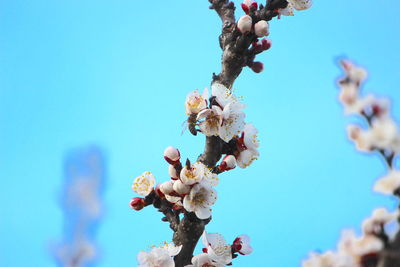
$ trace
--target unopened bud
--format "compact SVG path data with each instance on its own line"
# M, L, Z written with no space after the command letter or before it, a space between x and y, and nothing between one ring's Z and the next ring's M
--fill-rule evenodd
M255 73L261 73L263 71L264 67L263 63L259 62L253 62L250 67Z
M237 26L240 32L244 34L245 33L250 32L252 28L252 18L250 16L246 15L243 15L239 20L237 24Z
M169 174L171 178L171 179L175 180L179 179L179 175L176 170L174 166L173 165L169 165Z
M259 37L262 37L270 35L269 34L269 25L267 21L263 20L262 20L258 22L254 25L255 34Z
M184 184L179 180L178 180L174 182L173 186L173 190L177 193L181 195L183 195L189 193L189 192L191 188L190 186Z
M264 40L263 38L261 42L262 44L263 50L267 50L271 48L272 44L271 40L264 38Z
M159 186L160 191L164 194L167 195L171 193L172 191L173 193L173 184L174 182L170 180L171 181L167 181L163 183Z
M168 146L164 151L164 158L169 164L173 165L177 163L180 159L180 154L179 150L171 146Z
M144 199L139 197L134 197L136 198L132 198L130 202L130 207L133 209L138 211L144 208L145 204L145 200Z
M222 171L227 171L235 168L236 166L236 158L232 155L226 155L223 159L220 165L219 164L219 169Z

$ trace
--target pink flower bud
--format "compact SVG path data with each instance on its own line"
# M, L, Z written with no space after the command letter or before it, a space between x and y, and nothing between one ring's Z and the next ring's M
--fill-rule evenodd
M253 62L251 66L250 67L255 73L259 73L263 71L264 67L263 63L259 62Z
M263 50L266 50L271 49L269 48L273 45L272 44L271 40L265 38L261 41L263 48Z
M138 211L144 208L145 204L145 203L144 199L139 197L134 197L136 198L132 198L132 200L130 202L130 207L133 209Z
M222 171L227 171L235 168L236 166L236 158L232 155L226 155L223 159L220 165L219 164L219 169Z
M259 37L262 37L270 35L269 34L269 25L267 21L263 20L262 20L258 22L254 25L255 34Z
M248 14L250 9L249 10L249 6L248 6L244 3L242 3L241 6L243 10L246 14Z
M177 163L180 159L180 154L179 150L171 146L168 146L164 151L164 158L169 164L173 165Z
M237 24L237 26L240 32L244 34L245 33L250 32L252 28L252 18L250 16L246 15L243 15L239 20Z

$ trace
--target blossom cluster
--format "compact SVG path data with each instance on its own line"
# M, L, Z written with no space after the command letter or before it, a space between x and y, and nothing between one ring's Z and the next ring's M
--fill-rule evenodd
M348 126L348 134L350 139L355 142L357 149L363 152L367 152L378 151L385 159L389 168L389 173L385 177L378 179L374 186L375 191L383 194L400 196L400 171L393 169L393 160L399 152L400 138L396 125L390 117L390 112L389 101L385 99L379 99L371 95L365 97L361 96L360 91L361 86L367 77L367 73L364 69L359 67L348 61L342 61L341 64L345 73L345 77L339 80L340 93L339 100L344 106L346 114L356 114L366 119L369 129L363 130L358 126L354 125ZM377 266L380 259L380 255L383 250L388 247L390 243L395 237L396 232L399 231L399 211L389 212L384 208L374 209L371 217L364 220L362 224L362 236L357 238L353 231L345 231L340 241L336 252L329 251L322 254L312 253L309 259L303 262L303 267L354 267Z
M348 230L343 232L342 237L338 244L337 251L329 251L322 254L314 253L311 254L309 259L305 260L302 265L304 267L355 267L372 266L370 264L378 261L379 253L385 246L386 238L392 239L395 235L385 228L388 229L398 228L398 223L395 219L399 216L398 212L389 212L383 208L378 209L374 210L371 217L364 220L362 227L363 233L361 237L356 237L353 231Z
M388 175L378 180L374 187L375 191L386 194L391 194L400 189L400 171L393 169L391 162L400 152L400 133L397 125L390 115L390 104L388 99L378 98L372 95L362 96L360 91L362 84L367 77L367 73L364 69L359 67L348 61L342 61L341 64L345 72L346 76L339 81L340 90L339 101L343 104L346 114L353 114L358 115L366 119L368 123L368 128L364 129L357 125L348 125L348 138L355 143L357 149L362 152L368 152L379 151L389 162L390 169Z
M245 113L242 111L245 107L233 93L230 89L219 83L216 82L211 85L212 95L208 99L208 91L206 88L201 96L197 90L189 93L185 101L186 113L190 118L193 117L196 119L188 123L193 123L198 129L196 130L207 136L217 136L222 139L225 143L229 143L233 149L228 153L219 166L222 171L233 168L237 165L242 168L248 167L252 162L258 158L259 154L258 150L259 144L257 137L258 131L252 124L245 123Z

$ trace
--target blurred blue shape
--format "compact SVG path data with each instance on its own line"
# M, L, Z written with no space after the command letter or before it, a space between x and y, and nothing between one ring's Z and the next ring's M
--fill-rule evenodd
M61 196L61 205L64 215L64 234L63 241L55 248L54 253L59 265L71 267L92 266L99 255L95 239L96 231L100 221L103 209L102 204L102 194L104 190L105 180L105 161L104 154L101 149L95 146L90 146L73 150L67 154L64 164L64 178L65 182Z

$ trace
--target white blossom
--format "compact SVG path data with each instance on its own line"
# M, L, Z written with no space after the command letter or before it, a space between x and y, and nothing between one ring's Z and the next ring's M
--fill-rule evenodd
M226 264L216 262L214 261L213 260L208 253L202 253L197 255L196 255L192 258L191 262L193 263L191 265L187 265L184 267L224 267L225 265Z
M237 26L240 32L242 33L246 33L251 31L252 27L252 19L249 15L245 15L241 17L240 16L239 22L238 20Z
M359 83L360 83L366 79L368 74L367 74L366 70L360 67L356 66L352 63L350 61L344 60L340 62L341 63L349 79L354 82Z
M219 180L218 175L212 172L209 168L205 167L204 170L204 176L203 181L208 183L211 186L217 186L219 184Z
M193 91L189 93L186 99L185 103L186 113L187 115L196 114L207 107L208 99L208 90L204 89L203 93L201 96L198 90Z
M359 127L355 125L348 125L347 128L348 137L353 141L354 141L357 149L358 150L362 152L368 152L372 150L372 145L370 135L364 131Z
M215 203L217 198L217 194L215 190L213 190L209 184L210 183L202 182L193 186L189 194L185 196L183 202L183 206L187 211L191 212L195 212L196 216L200 219L208 219L211 215L211 211L210 207Z
M216 82L211 85L212 90L212 96L215 96L217 104L223 109L228 103L239 103L239 101L237 97L233 94L231 90L227 88L223 85L217 82ZM241 107L239 108L243 109L245 106L241 104L240 103Z
M253 250L250 244L251 239L250 238L248 235L242 234L244 235L241 235L234 240L233 245L236 251L240 253L242 255L247 255L252 253L253 251Z
M191 164L190 169L186 166L182 168L180 175L180 180L186 185L192 185L199 182L203 179L205 166L201 162L197 162L193 164Z
M262 37L270 35L269 34L269 26L268 22L264 20L261 20L255 24L254 27L255 33L258 37Z
M391 170L386 176L381 178L375 183L374 188L375 191L381 193L389 195L393 194L394 192L400 188L400 171L396 170Z
M299 11L309 9L312 5L312 0L288 0L288 1L293 7L294 8Z
M280 15L289 16L294 16L294 10L293 5L289 2L286 8L282 8L278 10L278 11Z
M231 246L226 244L226 242L224 238L221 234L215 233L206 233L206 231L204 231L202 236L202 240L203 244L207 249L207 252L212 260L219 263L228 264L232 261L232 251Z
M240 153L237 159L237 163L240 168L245 168L251 165L253 161L258 159L259 155L259 153L257 150L247 149L241 152Z
M206 109L200 112L197 117L197 120L202 120L199 125L201 132L207 136L217 136L219 132L222 122L222 112L221 108L215 105L213 105L211 109Z
M153 190L156 180L155 182L155 178L151 172L146 171L140 176L136 178L135 178L134 182L132 186L133 191L134 191L140 195L145 196L146 196Z
M155 247L149 252L140 251L137 257L139 263L139 267L174 267L175 265L173 258L173 256L177 255L180 251L182 247L183 246L175 246L171 244L165 243L166 244L160 247Z
M244 124L245 114L241 110L244 106L237 102L231 102L226 105L223 110L223 115L222 113L223 119L222 124L219 130L219 137L226 142L229 142L234 136L239 135L242 131L244 127L245 123Z
M190 191L190 186L186 185L179 180L178 180L174 182L173 187L174 191L179 194L181 195L186 194Z
M362 224L362 227L364 234L370 234L378 233L381 231L381 227L386 224L396 219L397 215L397 213L390 213L387 209L383 208L378 208L373 211L373 212L371 217L364 220Z
M244 144L248 150L249 149L256 150L259 146L258 134L258 130L252 125L254 124L246 124L243 131L244 143Z

